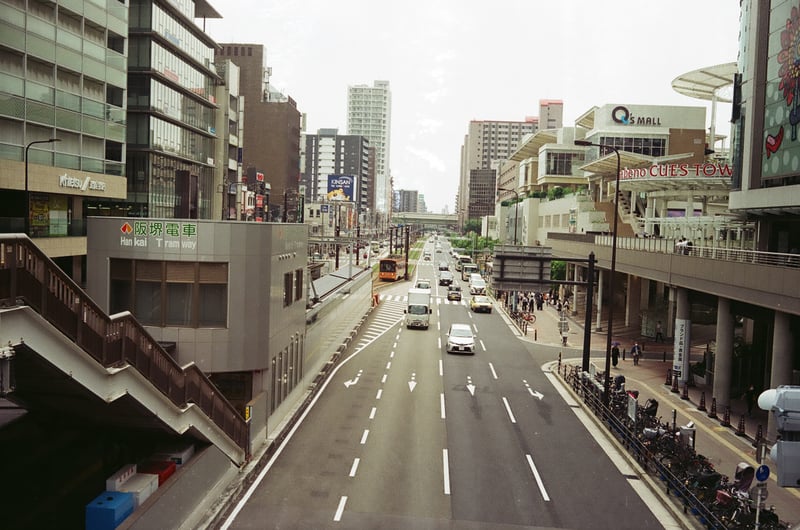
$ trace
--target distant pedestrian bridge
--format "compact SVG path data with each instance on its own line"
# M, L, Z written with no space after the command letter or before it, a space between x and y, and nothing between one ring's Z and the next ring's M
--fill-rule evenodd
M405 212L399 212L392 215L391 220L392 224L399 225L411 225L422 226L422 228L448 228L455 229L458 223L456 214L441 214L427 213Z

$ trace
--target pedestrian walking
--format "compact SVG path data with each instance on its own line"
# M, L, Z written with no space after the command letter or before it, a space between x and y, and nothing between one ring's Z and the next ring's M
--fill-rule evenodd
M660 319L656 324L656 336L655 338L656 342L664 342L664 339L662 331L662 325Z
M640 357L642 352L641 348L638 343L636 341L631 349L631 354L633 358L633 362L634 366L638 366Z
M750 384L743 397L746 401L748 417L752 417L752 412L756 399L756 393L753 384Z
M611 353L611 359L613 367L616 368L618 364L620 351L619 352L619 348L617 344L616 344L612 346Z

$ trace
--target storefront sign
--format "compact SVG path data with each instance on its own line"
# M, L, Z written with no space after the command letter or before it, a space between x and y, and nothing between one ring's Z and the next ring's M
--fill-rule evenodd
M626 106L617 106L612 111L612 118L614 122L625 125L652 126L661 126L661 118L656 116L635 116Z
M728 164L712 163L692 164L684 163L682 164L674 164L656 165L644 168L628 169L622 169L620 172L620 179L654 178L657 177L674 177L678 178L683 177L689 178L704 177L732 177L732 168Z
M120 246L125 247L179 249L195 250L197 246L197 223L193 222L165 221L142 221L124 222L120 228L122 235L120 239Z
M77 189L83 191L91 190L94 191L106 191L106 182L94 180L89 176L87 176L83 179L72 177L65 173L59 176L59 186L63 188L68 188Z

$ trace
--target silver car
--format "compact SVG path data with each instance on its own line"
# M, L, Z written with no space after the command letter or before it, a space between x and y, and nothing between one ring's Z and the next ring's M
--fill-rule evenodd
M447 353L460 353L475 354L475 339L469 324L453 323L450 327L447 333L446 349Z

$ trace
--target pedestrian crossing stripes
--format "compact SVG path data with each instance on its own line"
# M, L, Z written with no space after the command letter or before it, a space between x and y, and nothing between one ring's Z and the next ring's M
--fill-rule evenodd
M453 301L449 300L444 296L432 296L431 298L434 303L438 303L444 305L460 305L464 306L468 304L463 299L460 301ZM406 303L408 298L407 295L380 295L381 302L397 302Z

